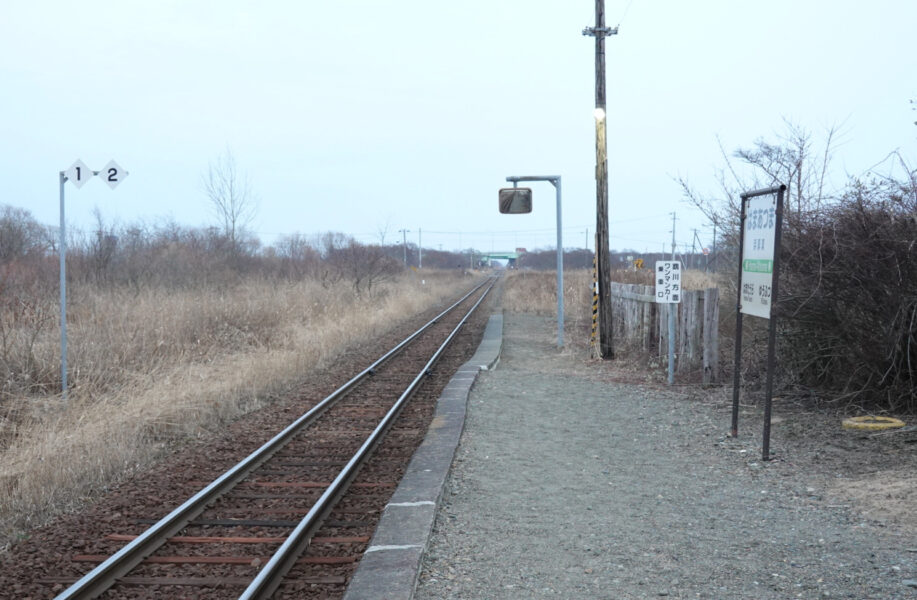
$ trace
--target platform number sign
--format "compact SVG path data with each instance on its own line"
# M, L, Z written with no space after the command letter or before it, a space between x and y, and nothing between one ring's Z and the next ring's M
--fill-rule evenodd
M97 175L112 189L118 186L129 173L123 169L113 160L109 161L101 171L95 171L86 166L79 158L64 173L66 180L74 184L77 188L81 188L88 180Z
M61 383L62 397L66 400L68 391L67 374L67 323L66 310L67 306L66 267L66 260L67 242L65 212L65 184L68 180L79 189L89 180L96 176L100 177L112 190L119 185L128 174L113 160L109 161L101 171L94 171L78 158L67 170L58 172L60 196L60 226L59 230L60 240L59 244L60 268L60 290L61 356Z
M94 172L80 160L77 160L65 173L66 178L78 188L81 188L88 180L94 176Z
M741 268L741 304L740 309L742 313L770 319L774 257L774 246L776 227L776 196L771 195L746 199L746 214L744 229L743 256Z
M127 175L127 172L122 169L114 160L110 160L105 166L99 174L107 185L113 190Z
M680 261L656 261L655 274L655 293L657 303L679 303L682 295L682 284L681 279L682 271Z

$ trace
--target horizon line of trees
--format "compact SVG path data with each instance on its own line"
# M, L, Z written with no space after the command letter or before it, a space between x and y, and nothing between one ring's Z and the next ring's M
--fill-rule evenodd
M206 226L186 226L169 219L148 223L140 222L123 225L109 224L96 210L94 226L89 229L68 228L68 265L87 270L97 280L111 279L115 265L131 273L120 273L120 278L135 283L141 276L124 265L142 254L165 255L176 252L177 246L184 246L190 263L201 267L203 255L209 255L208 266L221 270L230 269L243 274L266 269L262 272L301 277L309 271L308 264L331 257L345 247L372 249L404 266L444 269L486 266L486 252L472 247L459 250L445 250L423 247L419 256L417 243L363 243L345 233L333 232L310 234L294 233L282 236L268 246L242 227ZM58 256L59 227L39 223L27 209L0 203L0 265ZM556 251L553 246L521 253L515 267L552 271L556 266ZM647 265L656 260L669 260L669 253L640 252L632 249L610 251L611 262L616 268L631 268L635 258L642 258ZM575 247L564 247L564 268L592 268L593 251ZM685 251L676 255L690 268L707 269L713 257Z
M329 283L348 277L359 281L354 285L358 291L375 280L374 275L391 276L405 268L418 266L417 247L408 243L407 264L403 261L405 248L401 243L387 244L363 243L344 233L330 232L309 235L294 233L280 237L272 244L266 245L243 229L228 230L216 226L194 227L181 225L172 220L116 225L107 223L97 211L94 226L89 230L68 229L67 249L68 279L134 285L157 283L180 286L225 280L229 277L254 275L300 279L310 277ZM9 286L13 280L31 272L31 278L56 281L59 256L59 227L42 225L25 209L0 203L0 286ZM448 251L423 248L423 267L441 269L469 267L468 252Z

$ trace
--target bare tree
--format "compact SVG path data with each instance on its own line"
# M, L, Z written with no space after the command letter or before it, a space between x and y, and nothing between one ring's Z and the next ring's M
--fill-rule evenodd
M29 211L0 203L0 264L23 258L30 255L41 255L49 250L53 250L53 244L54 238L50 231L35 220Z
M207 174L203 179L204 190L213 211L221 224L223 233L229 241L231 251L236 254L240 248L240 240L244 235L246 226L250 224L257 212L257 199L253 192L248 177L239 171L233 154L227 146L225 153L217 157L215 162L210 163Z

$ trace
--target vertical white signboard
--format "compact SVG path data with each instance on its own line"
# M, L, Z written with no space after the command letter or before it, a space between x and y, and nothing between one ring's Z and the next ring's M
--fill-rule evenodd
M774 245L776 226L776 210L777 196L767 195L747 199L740 286L741 292L740 310L742 313L769 319L771 310L772 286L774 267Z
M655 290L657 303L679 303L682 295L681 269L681 265L679 261L656 261L655 278L656 283Z

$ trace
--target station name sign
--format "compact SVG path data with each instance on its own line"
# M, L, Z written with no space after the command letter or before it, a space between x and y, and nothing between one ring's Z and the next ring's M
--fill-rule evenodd
M740 309L742 313L769 319L771 313L776 223L776 209L777 199L775 195L747 198L740 285L741 293Z

